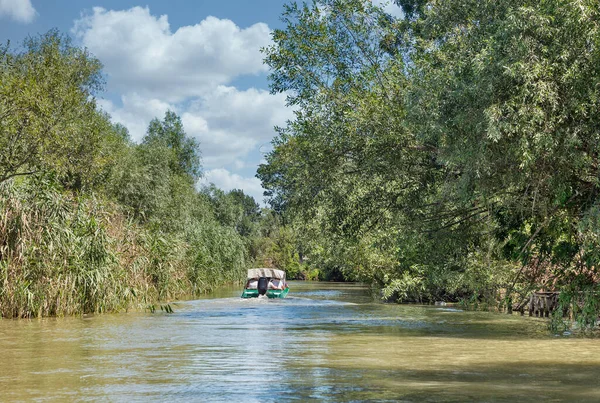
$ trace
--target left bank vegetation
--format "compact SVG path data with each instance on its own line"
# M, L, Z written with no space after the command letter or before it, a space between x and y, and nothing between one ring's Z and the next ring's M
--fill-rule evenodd
M225 192L213 187L197 190L196 185L201 173L200 145L185 134L180 118L173 112L151 122L142 143L134 143L123 126L111 123L110 117L97 106L95 98L103 87L102 64L58 31L51 32L28 39L19 47L7 45L0 47L0 316L6 318L109 312L144 306L205 292L220 284L240 282L247 267L265 248L256 235L261 231L257 224L266 214L253 199L239 190Z

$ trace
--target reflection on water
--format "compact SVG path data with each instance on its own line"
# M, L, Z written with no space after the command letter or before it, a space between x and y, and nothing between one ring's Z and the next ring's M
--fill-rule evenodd
M354 401L600 401L600 340L554 337L548 334L543 320L464 311L448 307L403 306L373 303L366 288L355 285L323 283L293 283L288 298L281 300L240 299L240 289L224 289L204 299L176 304L174 314L129 313L79 318L64 318L27 321L0 320L0 400L195 401L273 401L277 400Z

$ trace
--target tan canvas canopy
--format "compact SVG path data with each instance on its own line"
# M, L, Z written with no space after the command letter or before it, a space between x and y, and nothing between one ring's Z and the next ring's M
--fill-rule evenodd
M253 269L249 269L247 279L251 279L263 277L268 277L276 279L285 280L285 272L281 270L274 269L268 268L257 268Z

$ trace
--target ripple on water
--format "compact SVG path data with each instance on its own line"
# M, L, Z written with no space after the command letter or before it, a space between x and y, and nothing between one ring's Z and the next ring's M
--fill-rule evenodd
M4 345L0 370L0 400L196 401L213 400L249 401L298 400L335 401L537 401L541 400L600 401L598 340L551 337L546 331L546 321L479 312L464 312L453 308L373 303L368 289L356 285L321 283L292 283L292 292L284 300L240 299L240 290L220 290L219 297L174 303L175 313L138 313L32 321L0 321L0 341Z

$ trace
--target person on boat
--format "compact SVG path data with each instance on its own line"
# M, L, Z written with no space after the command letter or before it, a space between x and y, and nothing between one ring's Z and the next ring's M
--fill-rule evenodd
M273 289L282 290L285 288L284 282L282 280L276 279L272 279L269 284L269 287Z
M246 287L244 288L249 289L257 289L258 287L258 280L256 279L249 279L247 282Z

